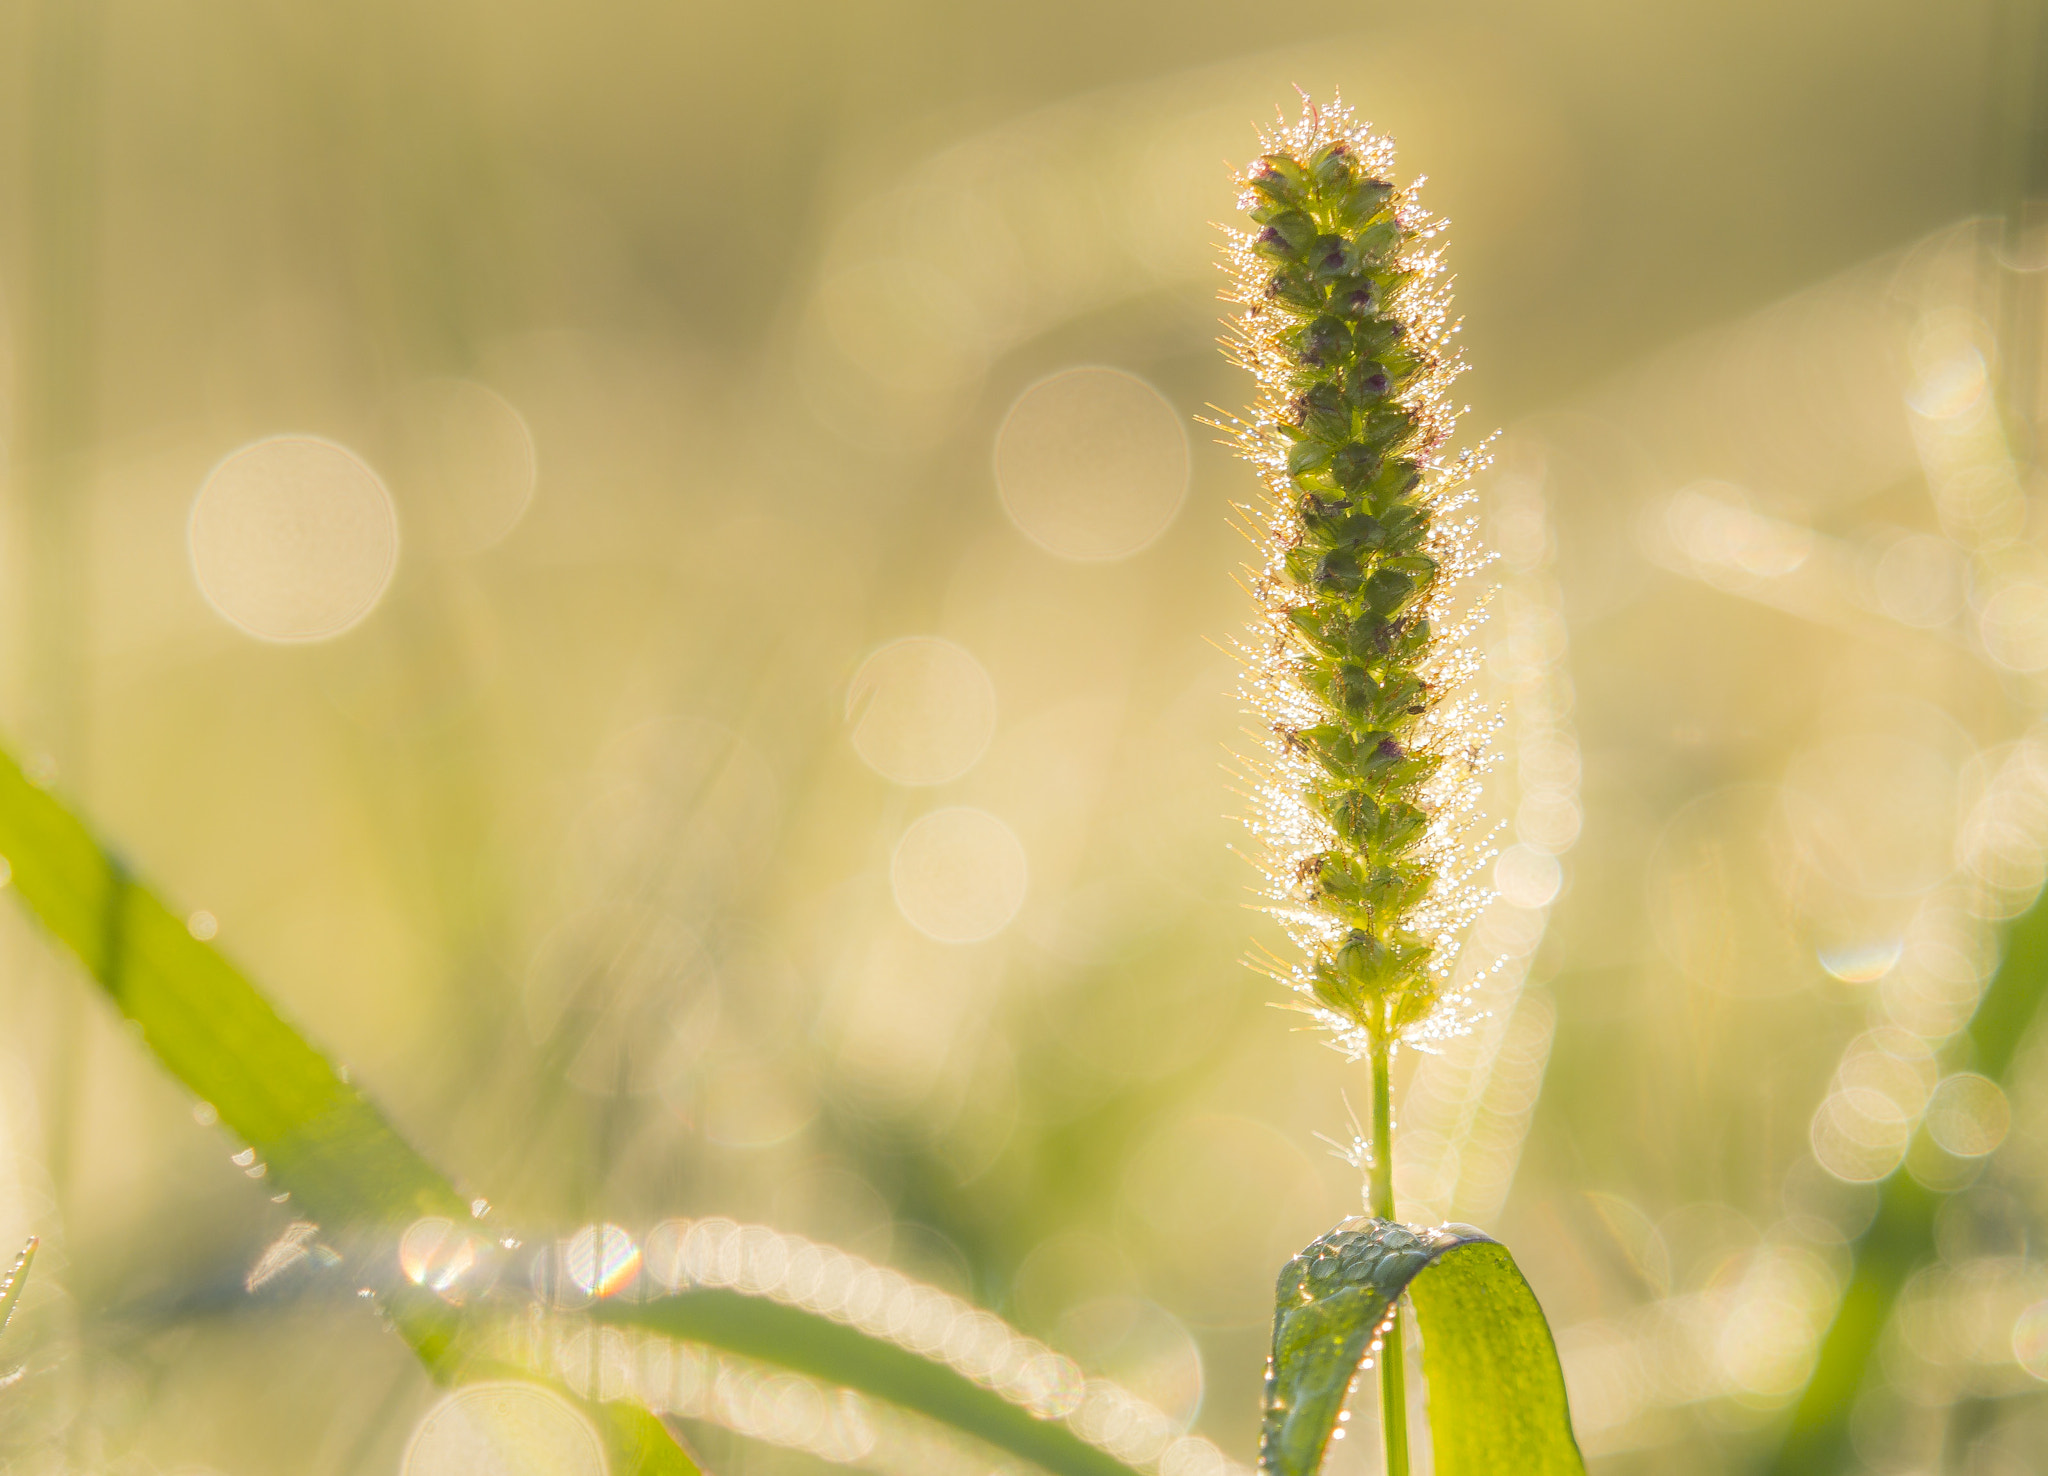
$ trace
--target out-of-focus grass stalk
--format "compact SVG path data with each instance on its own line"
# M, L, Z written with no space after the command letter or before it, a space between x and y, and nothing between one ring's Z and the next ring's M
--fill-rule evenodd
M93 438L95 362L101 19L100 0L40 0L29 16L26 207L14 473L24 498L21 619L25 620L26 727L46 754L76 775L83 765L87 562L83 545L88 455ZM69 1209L85 1038L85 1004L74 989L55 990L49 1076L44 1090L44 1162L59 1217ZM87 1422L77 1421L62 1439L79 1459ZM73 1362L66 1377L80 1378L82 1365Z
M93 423L98 132L99 10L96 0L47 0L35 10L31 46L27 198L16 468L26 499L29 556L23 569L30 645L25 653L35 737L40 747L68 767L79 763L83 729L81 673L85 608L81 517Z
M2043 201L2048 198L2048 159L2041 146L2048 121L2040 102L2048 31L2041 0L2005 0L1993 26L1989 186L2003 221L1994 273L2001 416L2013 459L2023 468L2038 466L2039 359L2042 349L2042 292L2033 274L2019 271L2039 232ZM1786 1435L1769 1468L1773 1476L1827 1476L1850 1466L1849 1417L1902 1289L1914 1271L1934 1256L1935 1221L1946 1194L1915 1179L1909 1165L1935 1149L1923 1124L1901 1166L1883 1183L1875 1217L1853 1246L1853 1270ZM1967 1066L2003 1085L2013 1054L2048 993L2048 892L2007 929L2001 962L1965 1033Z
M98 0L43 0L31 13L27 156L27 227L24 244L15 480L25 493L25 556L22 569L29 727L41 749L74 774L82 761L86 562L82 545L86 466L93 424L96 249L101 15ZM74 990L59 994L44 1164L62 1205L69 1171L84 1017Z
M1932 1257L1935 1216L1945 1196L1921 1184L1904 1165L1882 1184L1876 1217L1854 1245L1854 1269L1787 1434L1770 1467L1775 1476L1823 1476L1848 1464L1848 1416L1902 1287L1913 1271ZM2003 958L1965 1033L1970 1067L2002 1085L2019 1041L2048 993L2048 892L2008 931ZM1909 1163L1930 1150L1924 1125L1905 1161Z
M2026 269L2048 222L2048 112L2041 105L2042 83L2048 68L2048 23L2043 0L2004 0L1994 16L1990 64L1987 193L2003 225L1997 242L2002 260L1990 264L1997 291L1993 310L1998 324L2000 397L2005 427L2015 460L2031 465L2040 461L2034 421L2040 410L2044 302L2038 275Z

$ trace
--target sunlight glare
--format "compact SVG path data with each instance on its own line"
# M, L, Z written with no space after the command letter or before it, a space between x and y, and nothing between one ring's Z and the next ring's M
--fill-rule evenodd
M400 535L391 498L376 473L347 449L316 436L284 435L259 441L232 453L211 469L192 505L187 530L191 564L202 595L225 620L258 639L280 642L317 641L337 636L363 620L377 604L395 572Z
M898 843L891 864L891 885L900 912L911 925L938 942L972 943L994 936L1009 924L1023 904L1028 882L1028 863L1023 846L1009 826L986 811L965 807L950 807L929 813L912 824Z
M582 1227L567 1242L563 1257L564 1270L581 1291L601 1299L615 1295L630 1285L638 1275L641 1264L640 1251L629 1234L616 1224L604 1223Z
M436 378L412 386L391 408L395 458L394 480L410 526L416 527L426 545L439 553L458 555L480 553L505 539L525 516L535 494L538 466L533 437L522 414L492 388L468 380Z
M606 1476L607 1466L597 1434L579 1412L564 1399L539 1386L510 1382L474 1384L454 1391L435 1404L415 1429L403 1457L402 1476Z
M1079 561L1124 559L1148 546L1171 524L1185 500L1189 477L1189 444L1181 415L1159 391L1139 377L1110 367L1084 366L1061 371L1028 387L1011 407L995 439L994 471L1001 502L1015 524L1027 537L1058 556Z
M884 644L864 660L848 687L846 710L852 746L869 768L901 785L936 785L955 779L972 768L986 750L996 725L996 694L986 671L971 653L952 641L930 636L911 636Z

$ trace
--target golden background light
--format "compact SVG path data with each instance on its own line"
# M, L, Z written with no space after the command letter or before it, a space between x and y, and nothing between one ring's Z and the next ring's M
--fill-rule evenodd
M956 643L933 637L907 637L886 644L865 659L849 685L846 703L852 744L863 760L884 777L909 785L936 785L955 779L970 769L985 751L996 726L996 695L987 673L970 652Z
M1027 388L1010 408L996 437L993 470L1004 508L1025 535L1059 556L1082 561L1124 558L1146 547L1164 531L1184 502L1189 472L1187 434L1181 414L1159 391L1134 374L1104 366L1067 369Z
M607 1465L595 1431L573 1405L543 1387L515 1382L468 1385L447 1395L422 1419L405 1451L401 1476L605 1476Z
M505 539L523 518L535 494L539 465L531 431L517 409L491 388L468 380L435 378L412 385L396 396L387 411L394 481L409 526L418 541L434 552L458 555L481 553Z
M224 458L208 475L192 505L188 535L193 572L206 598L224 618L253 635L273 641L321 640L346 631L369 614L390 581L398 557L398 526L390 496L374 471L344 447L315 437L283 435L254 443Z
M977 942L991 937L1008 925L1023 904L1028 881L1028 864L1023 847L1010 827L992 814L969 807L949 807L926 814L911 825L898 842L890 866L891 885L899 908L914 928L937 941L952 943Z
M473 1288L511 1233L510 1284L585 1228L726 1220L861 1260L805 1285L835 1296L871 1269L988 1310L1089 1381L1125 1380L1157 1411L1124 1427L1162 1476L1219 1476L1252 1461L1274 1269L1360 1201L1347 1146L1358 1073L1296 1037L1242 957L1278 937L1250 910L1226 759L1244 724L1221 643L1240 625L1244 477L1196 419L1242 392L1214 345L1226 169L1297 81L1392 132L1452 231L1473 442L1500 426L1472 513L1495 550L1480 697L1504 718L1484 800L1502 899L1474 924L1474 1029L1395 1072L1401 1212L1475 1222L1510 1243L1556 1326L1584 1442L1600 1475L1719 1476L1762 1460L1833 1311L1886 1172L1948 1185L1933 1249L1857 1407L1857 1449L1913 1470L2046 1476L2048 1057L2033 1040L1987 1094L1960 1037L2048 870L2041 484L1998 393L2023 363L2005 317L2042 300L2041 250L1987 225L1994 5L1772 3L1465 8L1252 7L838 8L285 7L0 8L0 736L132 860L498 1222L393 1226L383 1274ZM442 1399L299 1218L12 906L0 908L0 1246L45 1246L0 1358L0 1466L389 1476ZM596 1339L572 1367L664 1394L715 1472L953 1471L925 1430L742 1362ZM1361 1412L1343 1458L1371 1461Z

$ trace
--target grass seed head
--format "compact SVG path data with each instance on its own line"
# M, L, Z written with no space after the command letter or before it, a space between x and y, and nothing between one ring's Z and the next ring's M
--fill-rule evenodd
M1249 227L1228 234L1226 299L1237 310L1225 348L1257 381L1248 418L1218 422L1259 475L1264 496L1244 511L1260 555L1247 574L1256 616L1239 645L1243 697L1260 724L1244 777L1266 901L1300 951L1266 967L1352 1057L1457 1034L1468 1027L1457 962L1466 928L1493 895L1478 879L1494 854L1476 813L1499 719L1469 692L1480 661L1471 639L1485 612L1473 584L1489 561L1467 509L1479 455L1446 451L1458 418L1447 394L1461 371L1436 220L1394 176L1394 147L1343 107L1305 102L1300 120L1263 133L1261 155L1237 177Z

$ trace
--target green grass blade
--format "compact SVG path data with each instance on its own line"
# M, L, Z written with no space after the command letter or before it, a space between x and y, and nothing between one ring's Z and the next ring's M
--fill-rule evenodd
M222 1122L256 1152L268 1179L290 1193L299 1212L329 1228L396 1228L426 1214L467 1221L468 1203L222 954L200 940L52 795L30 782L14 759L0 751L0 849L20 897L53 936L75 953L169 1070L217 1111ZM485 1376L487 1369L469 1356L460 1314L431 1294L404 1287L386 1298L386 1312L435 1377L444 1381ZM577 1401L601 1432L618 1476L696 1476L697 1469L654 1417L632 1406ZM0 1294L0 1311L10 1311L23 1265ZM520 1378L521 1370L488 1370Z
M1059 1476L1136 1476L1132 1468L1082 1439L1058 1420L1040 1418L952 1369L891 1342L796 1307L721 1288L693 1288L644 1302L600 1302L588 1314L600 1322L642 1328L675 1339L708 1345L866 1394L938 1421Z
M0 1279L0 1332L4 1332L19 1300L39 1243L37 1238L31 1236L4 1279Z
M1914 1271L1934 1258L1934 1224L1945 1195L1922 1185L1902 1166L1882 1183L1876 1215L1852 1248L1852 1274L1770 1471L1776 1476L1831 1476L1852 1462L1847 1420L1900 1292ZM2001 961L1967 1028L1968 1060L1960 1063L2005 1086L2014 1051L2048 995L2048 891L2009 928Z
M580 1409L596 1428L607 1451L607 1470L615 1476L703 1476L664 1423L646 1409L626 1401L598 1401L583 1397L554 1377L538 1376L533 1368L485 1350L493 1314L468 1315L427 1290L403 1284L384 1299L384 1308L398 1332L440 1382L524 1381L546 1383Z
M1535 1297L1505 1246L1489 1240L1473 1240L1440 1257L1408 1289L1423 1335L1423 1354L1437 1476L1480 1476L1509 1470L1534 1476L1576 1476L1585 1469L1571 1426L1562 1373L1552 1334Z
M468 1204L218 951L199 940L50 794L32 784L12 758L0 753L0 848L22 900L103 986L168 1070L209 1103L284 1187L307 1217L327 1226L406 1223L425 1214L467 1219Z
M426 1214L466 1222L468 1203L215 948L199 940L57 801L0 752L0 848L23 900L100 982L166 1066L250 1145L303 1213L324 1225L394 1229ZM926 1415L1064 1476L1134 1476L1133 1470L1053 1421L1042 1420L945 1366L837 1323L781 1304L715 1289L694 1291L651 1304L601 1304L596 1315L707 1343L854 1389ZM398 1330L436 1377L444 1381L532 1376L480 1352L474 1323L431 1292L401 1284L383 1304ZM602 1431L617 1476L694 1476L696 1469L656 1417L631 1404L576 1400Z
M1260 1469L1269 1476L1312 1476L1320 1468L1351 1385L1396 1300L1407 1291L1421 1328L1436 1476L1583 1476L1584 1465L1572 1432L1562 1374L1549 1328L1529 1287L1505 1247L1473 1230L1426 1230L1375 1220L1353 1220L1315 1242L1284 1267L1277 1286L1273 1350L1262 1423Z

